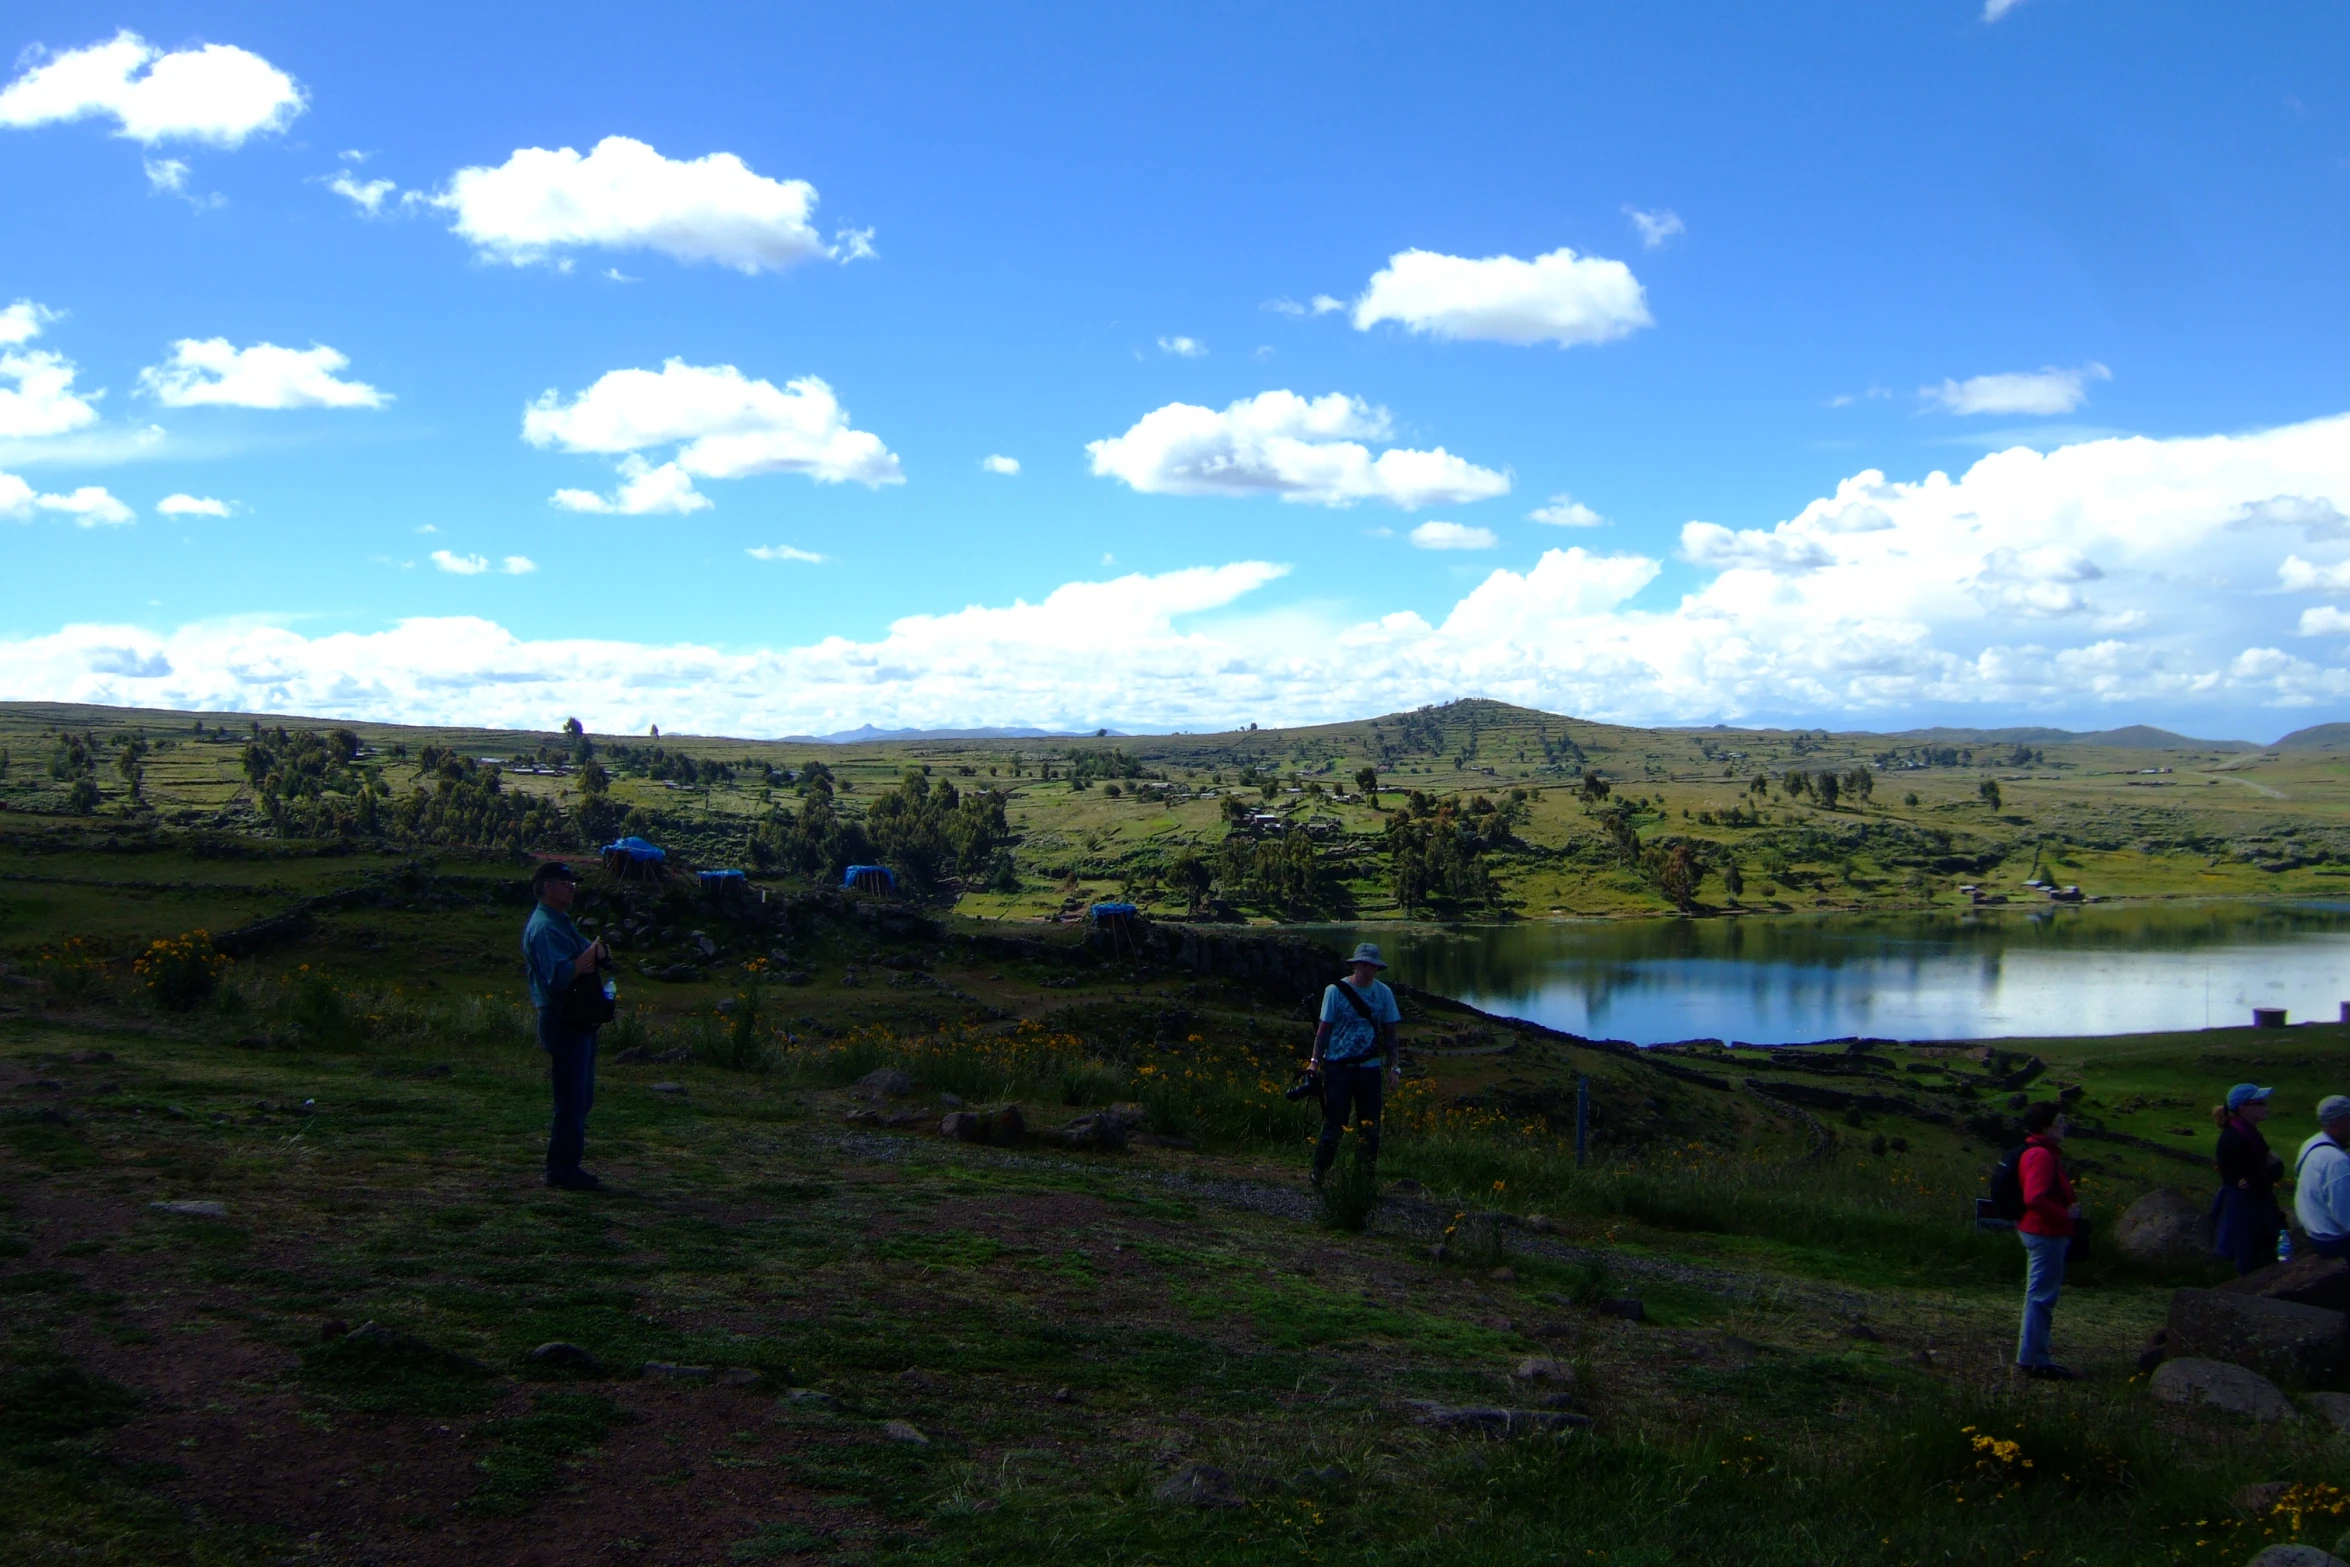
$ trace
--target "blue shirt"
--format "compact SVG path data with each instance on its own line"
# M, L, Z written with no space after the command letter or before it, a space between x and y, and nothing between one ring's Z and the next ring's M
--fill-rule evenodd
M1352 1064L1381 1054L1378 1024L1400 1024L1400 1012L1391 990L1382 981L1374 980L1367 989L1355 990L1370 1015L1368 1019L1338 992L1340 985L1351 986L1351 980L1342 980L1325 988L1319 1020L1330 1028L1322 1059L1331 1064Z
M566 988L576 973L575 961L591 944L567 916L541 904L534 910L524 928L522 943L532 1004L540 1009L556 1005L558 993Z

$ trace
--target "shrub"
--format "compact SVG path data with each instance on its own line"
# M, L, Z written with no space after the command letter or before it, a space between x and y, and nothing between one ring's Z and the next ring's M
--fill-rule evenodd
M198 929L179 936L156 939L134 961L131 970L153 1002L168 1011L190 1011L212 995L220 974L228 967L229 959L215 948L207 931Z

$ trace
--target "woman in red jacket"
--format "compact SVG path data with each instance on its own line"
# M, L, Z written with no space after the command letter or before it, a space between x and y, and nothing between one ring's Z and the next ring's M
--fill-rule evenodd
M2024 1376L2042 1380L2077 1380L2079 1374L2051 1360L2048 1344L2053 1311L2063 1281L2066 1257L2081 1211L2062 1165L2060 1150L2066 1129L2058 1104L2044 1101L2029 1105L2022 1118L2027 1135L2017 1167L2025 1207L2016 1227L2029 1259L2017 1363Z

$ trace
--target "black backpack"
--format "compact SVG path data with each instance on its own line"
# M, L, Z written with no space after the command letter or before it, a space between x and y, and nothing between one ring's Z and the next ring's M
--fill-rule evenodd
M2019 1145L2003 1154L1993 1168L1989 1181L1988 1216L2012 1223L2020 1219L2025 1211L2025 1202L2020 1176L2020 1159L2026 1145Z

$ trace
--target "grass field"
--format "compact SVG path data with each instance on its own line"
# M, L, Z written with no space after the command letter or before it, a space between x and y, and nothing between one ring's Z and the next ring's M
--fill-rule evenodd
M780 883L739 903L593 880L587 917L635 932L589 1140L608 1192L571 1196L538 1181L546 1092L514 971L525 898L514 859L296 843L13 811L0 827L0 1560L18 1563L932 1562L2243 1562L2262 1543L2339 1536L2343 1448L2318 1418L2267 1431L2149 1403L2133 1365L2174 1284L2092 1250L2058 1312L2057 1349L2092 1378L2065 1388L2010 1382L2018 1248L1965 1222L2016 1095L2079 1089L2074 1162L2101 1217L2159 1183L2202 1197L2208 1102L2241 1076L2279 1084L2278 1141L2303 1136L2314 1099L2350 1081L2350 1039L2340 1027L1938 1048L1624 1055L1414 996L1377 1205L1356 1230L1304 1185L1309 1115L1279 1096L1308 1034L1295 991L1097 953L1075 930L886 906ZM953 1142L936 1134L950 1096L1045 1125L1131 1101L1144 1135L1124 1152ZM209 996L169 987L156 943L195 929L247 932ZM1588 1417L1565 1432L1496 1436L1426 1424L1422 1402ZM2237 1515L2233 1491L2288 1480L2312 1510ZM1578 1168L1570 1131L1576 1077L1592 1082L1595 1159ZM1206 1508L1157 1494L1195 1464L1230 1477ZM635 971L700 935L715 949L669 981ZM850 1085L894 1065L915 1089L873 1101ZM531 1360L551 1340L580 1346L592 1366Z
M2032 873L2095 897L2331 897L2350 883L2350 753L2329 750L2153 749L2050 739L1975 741L1817 732L1625 729L1475 700L1362 722L1284 731L1098 739L904 742L847 746L689 737L587 737L610 762L618 745L725 765L731 775L687 783L615 763L611 799L663 842L701 864L743 864L753 824L803 804L787 775L820 760L842 781L839 810L853 820L909 767L1007 796L1012 876L950 880L941 893L973 917L1032 920L1113 895L1174 915L1190 905L1171 873L1184 850L1211 857L1231 832L1224 811L1235 798L1279 823L1241 829L1259 838L1310 827L1325 884L1303 904L1220 881L1210 902L1222 918L1396 917L1388 818L1417 791L1434 803L1523 800L1486 860L1493 896L1462 901L1438 895L1417 912L1439 917L1651 915L1673 909L1656 869L1675 844L1695 850L1700 906L1770 911L1963 904L1969 884L1991 897L2026 899ZM72 785L54 764L61 734L94 737L93 819L238 833L269 826L241 763L254 718L0 703L0 806L41 813L63 810ZM355 770L399 797L419 786L418 754L429 744L500 762L506 790L576 810L580 783L567 736L351 724L366 749ZM1868 794L1789 793L1787 774L1870 772ZM148 741L138 799L111 760L132 735ZM1120 755L1140 777L1072 781L1076 761ZM1608 781L1603 803L1580 793L1586 772ZM1353 779L1367 766L1380 792L1366 799ZM1618 815L1634 837L1628 846L1610 832ZM325 723L271 719L297 731ZM1725 889L1734 864L1745 891Z

